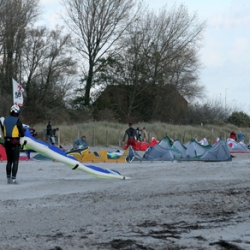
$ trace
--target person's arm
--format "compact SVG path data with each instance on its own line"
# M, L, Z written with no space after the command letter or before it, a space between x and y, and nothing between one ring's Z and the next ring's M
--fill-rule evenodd
M73 146L76 150L79 145L79 140L77 139L73 142Z
M55 136L56 130L51 128L50 131L50 136Z

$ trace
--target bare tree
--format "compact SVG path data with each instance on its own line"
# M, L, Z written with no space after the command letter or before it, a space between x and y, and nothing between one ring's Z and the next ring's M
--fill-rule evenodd
M221 101L217 99L212 99L210 100L206 100L202 103L197 102L189 106L189 112L187 118L186 116L187 121L186 119L187 124L198 124L203 123L210 124L215 123L219 124L221 122L225 122L228 117L232 112L232 108L227 109L226 111L223 105L221 105Z
M74 78L76 74L76 59L73 59L72 54L71 40L69 34L63 34L63 27L58 27L54 30L49 30L45 27L39 27L28 30L25 42L25 45L22 50L23 57L22 58L23 63L22 66L23 85L26 91L26 103L25 108L28 117L32 112L34 118L46 118L46 114L50 117L55 116L55 110L65 108L65 100L74 83Z
M1 59L0 66L1 80L0 78L2 92L11 93L11 78L19 78L20 74L21 49L22 48L26 33L26 29L32 22L36 20L39 15L39 11L38 0L0 0L0 49Z
M183 5L178 6L180 7L174 7L168 11L167 7L161 10L158 15L154 13L148 13L145 19L143 27L147 32L147 39L149 42L150 50L151 68L152 66L151 77L152 81L159 84L174 84L179 92L184 96L189 99L196 97L200 97L204 89L202 85L198 83L198 75L201 64L198 55L198 49L200 48L202 39L202 34L205 28L205 22L199 22L198 18L196 14L190 15L187 8Z
M161 109L164 99L164 94L168 89L163 86L171 84L180 94L188 99L199 97L203 94L204 87L198 81L199 68L201 66L198 55L198 51L201 41L201 35L205 27L203 22L200 23L196 15L189 15L187 10L182 4L179 7L168 10L164 8L158 13L147 11L134 22L129 25L122 40L119 40L122 51L113 58L114 62L110 63L105 73L99 72L101 84L112 85L133 85L129 92L124 88L119 88L119 92L124 90L124 95L127 95L128 104L120 103L120 100L113 104L114 108L118 106L123 115L129 117L133 115L134 111L140 109L146 111L142 107L152 101L153 96L157 95L150 111L152 118ZM172 98L171 103L178 107L178 100ZM139 96L144 96L144 98L139 99ZM159 92L160 86L163 91Z
M62 16L65 22L74 34L76 38L73 44L84 60L87 60L88 67L84 71L84 75L82 84L84 84L84 105L88 106L90 103L90 91L94 84L93 79L95 74L99 69L97 64L98 60L104 56L107 52L112 53L118 51L113 51L115 43L120 39L128 25L135 21L139 8L139 6L134 12L134 7L136 6L137 0L98 0L100 1L92 0L63 0L63 3L66 8L67 15Z

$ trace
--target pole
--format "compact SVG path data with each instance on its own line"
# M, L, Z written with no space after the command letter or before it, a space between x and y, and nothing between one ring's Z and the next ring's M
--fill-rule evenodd
M225 113L226 111L226 102L227 90L230 88L226 88L225 91Z

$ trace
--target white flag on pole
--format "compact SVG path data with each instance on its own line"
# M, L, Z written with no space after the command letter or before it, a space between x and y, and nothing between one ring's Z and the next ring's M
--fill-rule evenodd
M12 78L13 90L13 103L19 106L23 106L23 94L24 90L22 86L17 82L13 79Z

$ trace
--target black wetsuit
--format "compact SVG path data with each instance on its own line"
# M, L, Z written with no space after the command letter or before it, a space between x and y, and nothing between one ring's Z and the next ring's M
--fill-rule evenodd
M48 144L51 144L51 140L52 126L50 121L47 125L46 129L47 131L47 136Z
M22 123L18 118L18 117L13 116L9 115L11 116L6 117L4 121L4 124L1 124L2 129L4 136L5 142L4 140L5 151L6 149L7 161L6 170L7 178L11 178L15 180L18 169L20 150L20 137L24 137L24 132Z
M125 131L125 133L123 139L124 142L126 138L127 135L129 141L130 138L131 139L135 139L136 137L136 130L134 128L130 127Z

